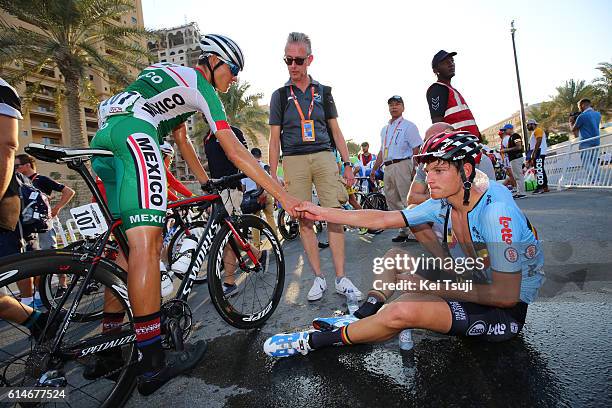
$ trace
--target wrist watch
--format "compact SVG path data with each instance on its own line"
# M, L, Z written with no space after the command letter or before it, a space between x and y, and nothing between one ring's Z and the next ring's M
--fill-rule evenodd
M352 163L349 161L345 162L343 162L343 164L345 167L349 166L347 167L352 167Z

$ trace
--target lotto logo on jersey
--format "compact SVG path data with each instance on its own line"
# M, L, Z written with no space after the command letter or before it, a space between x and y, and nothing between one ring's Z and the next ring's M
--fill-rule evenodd
M152 137L143 133L137 133L128 137L127 144L133 157L137 174L140 207L144 209L150 209L166 211L167 189L167 182L160 151Z
M502 242L503 241L508 244L512 244L512 230L509 225L509 223L512 219L513 218L503 216L499 218L499 222L502 226L501 233Z

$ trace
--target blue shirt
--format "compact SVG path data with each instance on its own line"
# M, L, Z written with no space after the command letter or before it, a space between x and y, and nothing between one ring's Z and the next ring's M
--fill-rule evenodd
M600 134L599 128L601 120L601 114L589 107L578 116L574 126L580 130L580 148L586 148L600 145L600 138L598 137ZM585 140L590 139L592 140Z
M543 267L544 263L544 256L541 242L537 238L535 230L514 201L509 190L500 184L492 182L477 204L468 214L471 238L478 255L484 262L486 279L491 283L493 271L504 273L521 273L520 300L526 303L533 302L544 279ZM454 258L465 258L462 248L453 238L450 212L451 208L445 200L430 199L411 209L401 210L407 225L417 225L431 222L446 225L446 233L450 255ZM486 245L484 250L476 249Z

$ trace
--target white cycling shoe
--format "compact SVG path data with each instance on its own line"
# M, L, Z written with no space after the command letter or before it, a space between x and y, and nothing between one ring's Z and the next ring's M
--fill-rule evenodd
M309 335L312 331L305 331L293 333L285 333L277 334L267 339L264 344L264 351L268 356L280 358L287 357L299 354L306 355L312 349L308 343Z

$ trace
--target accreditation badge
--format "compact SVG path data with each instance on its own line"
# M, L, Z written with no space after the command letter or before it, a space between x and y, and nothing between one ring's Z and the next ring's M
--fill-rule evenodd
M385 161L388 157L389 152L389 148L387 147L384 148L383 159L385 159Z
M316 139L315 131L314 122L313 120L302 120L301 122L302 138L304 142L314 142Z

